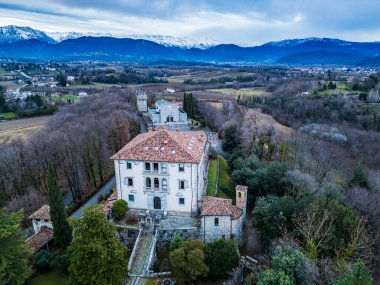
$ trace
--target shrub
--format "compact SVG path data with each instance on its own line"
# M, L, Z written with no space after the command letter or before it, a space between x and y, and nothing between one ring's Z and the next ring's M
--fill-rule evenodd
M59 253L54 256L52 261L51 263L51 267L57 270L60 270L67 271L68 268L70 263L70 257L68 251L64 251Z
M45 250L41 250L35 255L34 260L34 264L36 267L38 271L46 271L50 270L51 267L50 264L52 260L52 255L49 251Z
M175 236L175 238L174 236L172 240L171 238L170 245L170 252L171 252L180 247L183 245L184 241L180 236Z
M116 201L115 201L112 207L112 215L117 218L120 218L124 216L128 209L128 203L125 201L121 199Z

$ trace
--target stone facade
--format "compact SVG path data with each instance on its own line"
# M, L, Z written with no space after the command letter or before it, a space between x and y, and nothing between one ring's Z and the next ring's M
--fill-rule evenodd
M232 200L212 197L205 197L205 198L201 213L201 228L200 233L202 241L206 243L210 243L223 237L227 239L234 238L240 246L243 242L243 230L246 214L247 191L247 187L239 185L236 188L236 205L232 205Z
M142 113L146 113L148 111L147 104L147 95L145 91L140 90L136 92L137 103L138 111Z
M173 130L175 129L184 130L190 130L190 125L188 121L187 113L176 103L172 103L165 100L158 100L154 108L149 108L148 113L150 119L155 127L160 126L166 126Z

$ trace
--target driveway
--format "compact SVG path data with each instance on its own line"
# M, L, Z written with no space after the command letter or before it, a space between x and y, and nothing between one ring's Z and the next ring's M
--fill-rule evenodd
M78 209L70 215L71 217L76 218L80 218L83 214L83 210L88 206L92 206L98 203L98 200L99 196L103 195L103 196L107 194L112 188L116 186L116 181L115 177L113 177L101 187L96 194L92 196L89 200Z

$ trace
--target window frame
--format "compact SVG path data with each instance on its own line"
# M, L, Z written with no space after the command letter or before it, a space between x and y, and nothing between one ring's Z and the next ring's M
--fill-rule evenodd
M126 162L126 169L132 169L132 163L130 162Z
M135 202L135 195L133 194L128 194L128 201L131 202ZM132 200L131 198L132 196Z
M151 164L149 162L145 162L144 169L146 171L151 171Z
M179 197L179 202L178 200L179 205L185 205L185 198L183 197ZM183 201L183 203L180 202Z
M187 181L183 180L179 180L179 189L181 190L185 190L186 184L185 182ZM182 185L183 182L183 188L181 187Z
M185 172L185 164L183 163L179 163L178 166L178 172Z
M219 227L220 223L219 225L219 218L217 217L215 218L214 219L214 225L215 227Z

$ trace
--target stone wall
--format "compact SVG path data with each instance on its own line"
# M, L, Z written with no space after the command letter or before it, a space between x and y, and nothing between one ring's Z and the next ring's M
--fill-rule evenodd
M178 236L185 240L199 239L200 237L198 228L194 227L195 228L174 229L170 229L158 230L157 237L157 247L158 247L162 250L168 249L169 244L172 239L176 236Z

